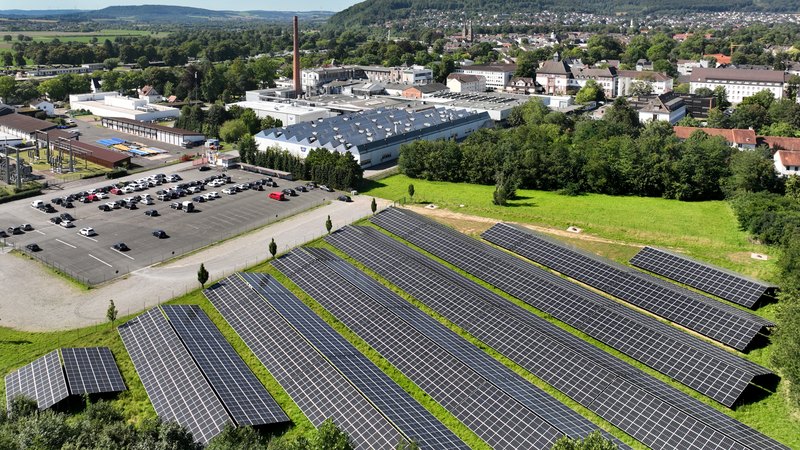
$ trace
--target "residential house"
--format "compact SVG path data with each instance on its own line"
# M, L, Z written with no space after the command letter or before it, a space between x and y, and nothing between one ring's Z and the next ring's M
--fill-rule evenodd
M578 90L586 85L589 80L593 80L602 88L606 98L612 98L617 96L616 81L616 70L612 68L588 68L584 67L580 68L572 67L570 71L572 76L568 81L568 86Z
M510 93L527 95L528 94L535 94L542 90L541 86L536 82L535 78L529 77L513 77L505 90Z
M714 69L696 68L690 76L690 92L694 93L701 88L706 88L713 90L720 85L725 89L728 101L734 104L738 104L745 98L764 90L772 92L776 99L782 99L784 95L787 75L782 71L764 70L731 69Z
M554 60L546 60L536 72L536 83L542 86L544 93L550 95L566 95L569 87L569 81L572 76L570 68L564 61Z
M46 113L49 118L55 116L55 108L53 103L45 99L37 99L30 102L30 107L42 111Z
M148 103L157 103L163 101L163 97L152 85L146 85L137 91L139 99L147 99Z
M632 95L631 90L635 82L642 82L648 84L652 89L651 94L660 95L673 90L673 79L664 73L659 72L647 71L617 70L617 87L616 91L618 96L627 96Z
M677 126L674 126L673 129L676 135L680 139L686 139L699 130L710 136L718 136L722 137L734 148L742 150L751 150L756 148L757 144L757 138L755 132L750 129L732 129L704 128Z
M702 58L705 59L714 58L716 61L717 67L731 64L732 62L731 57L720 53L716 54L704 54Z
M652 121L666 121L673 125L682 119L686 114L686 107L682 98L672 93L667 93L659 95L655 95L637 98L630 101L631 106L637 110L640 123L646 123Z
M470 75L462 73L451 73L447 78L447 86L451 92L460 93L478 93L486 91L486 81L484 77L477 75Z
M778 173L783 176L787 176L791 175L800 176L800 151L779 150L774 153L773 157L775 168Z

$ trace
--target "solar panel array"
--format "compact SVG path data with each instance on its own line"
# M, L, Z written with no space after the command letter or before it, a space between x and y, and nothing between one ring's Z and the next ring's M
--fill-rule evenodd
M205 290L204 294L297 405L314 426L318 426L329 418L349 435L356 449L393 448L403 437L386 418L330 364L256 292L237 275L233 275ZM276 283L270 279L267 284Z
M197 305L163 305L163 309L170 323L217 394L228 412L237 425L263 425L290 421L288 417L202 309Z
M720 412L623 362L478 285L467 280L444 267L371 229L349 227L343 231L330 236L329 241L399 286L398 281L389 277L391 271L401 275L408 280L420 279L424 286L440 288L449 285L447 281L430 281L425 277L435 270L464 280L459 285L468 287L471 291L479 293L484 303L469 304L467 311L480 311L479 318L486 315L487 308L496 308L525 321L526 325L562 344L567 350L571 350L634 385L642 388L653 395L750 448L786 448L778 443ZM502 273L509 273L516 282L515 294L519 297L545 289L529 285L526 281L535 279L536 274L529 271L526 266L532 266L505 253L436 224L415 214L389 209L391 213L399 212L400 216L393 215L392 219L398 219L393 227L405 235L426 225L424 235L437 234L437 239L443 240L441 246L453 249L460 255L460 259L449 258L451 262L496 285L503 280ZM450 317L438 311L474 335L477 335L458 314L452 313ZM446 291L439 296L444 300L458 298L457 306L464 303L464 296ZM418 272L406 272L411 270L406 264L412 261L425 266ZM449 233L463 237L462 241L445 239ZM544 376L529 368L536 375L565 392ZM531 334L510 330L510 336ZM489 273L479 270L480 267L493 269ZM505 280L505 286L515 286L511 281ZM437 229L446 231L442 236L438 236ZM671 336L661 336L669 344ZM574 302L568 305L574 308L581 306ZM433 296L438 289L428 289ZM511 270L499 271L506 266L510 266ZM339 236L353 233L346 239ZM594 320L593 316L588 315L583 318ZM433 247L434 253L444 254ZM512 264L515 260L522 264Z
M720 342L740 350L746 349L753 339L766 328L774 325L770 322L753 314L700 295L627 267L573 248L527 229L500 223L483 233L482 238L579 281Z
M521 376L464 339L456 333L409 303L387 288L347 263L328 250L317 248L308 248L292 252L292 256L298 258L306 254L302 261L312 266L291 273L293 277L305 277L306 271L314 269L336 274L336 284L325 284L319 289L343 289L347 291L359 290L369 298L371 309L381 316L393 315L403 320L406 324L425 336L469 367L499 389L504 392L565 435L574 438L582 438L598 429L596 425L526 380ZM628 447L609 434L605 436L616 441L620 449ZM277 262L284 265L285 257Z
M513 256L410 212L391 208L373 217L374 222L420 247L593 337L702 393L728 406L732 406L751 382L759 382L772 373L767 369L731 354L724 350L588 290Z
M381 355L431 397L456 417L491 447L498 449L549 448L561 436L560 432L441 348L434 342L382 308L378 308L364 293L348 287L347 283L336 274L307 263L299 253L294 252L272 263L282 272Z
M43 410L50 407L69 396L66 381L59 357L58 350L54 350L23 367L6 375L5 380L7 407L10 411L13 399L20 395L33 399L37 402L38 409Z
M470 449L467 445L396 383L296 297L276 283L271 283L268 274L242 273L241 277L269 303L335 367L406 436L415 441L421 448L432 449Z
M730 437L662 400L651 393L638 389L635 384L605 368L616 364L605 360L595 361L538 329L546 327L543 320L529 313L534 318L524 321L490 302L494 299L482 299L453 278L454 272L406 248L374 229L359 227L347 227L325 239L340 249L424 303L433 310L544 381L596 413L649 447L661 449L718 448L746 448ZM636 391L637 402L615 404L613 410L605 407L608 390ZM650 405L649 409L642 409L639 402ZM634 368L628 366L627 371L635 372ZM464 283L470 282L462 277Z
M62 348L61 352L68 382L70 394L75 395L124 391L126 388L123 380L110 349L106 347L83 347L81 348Z
M184 346L169 324L159 308L154 308L118 327L120 336L158 416L163 420L176 422L191 431L196 441L206 443L221 431L224 425L230 422L230 417Z
M660 249L649 247L644 247L629 261L632 265L687 285L740 305L753 309L760 299L766 295L773 295L778 287L760 281L748 278L736 273Z

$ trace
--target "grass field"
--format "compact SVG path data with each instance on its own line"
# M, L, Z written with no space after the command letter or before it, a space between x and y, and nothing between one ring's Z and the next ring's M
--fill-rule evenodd
M20 31L1 33L0 34L9 34L13 37L12 41L0 41L0 50L12 48L13 43L17 41L16 37L20 34L31 37L36 42L49 42L56 39L62 42L73 42L90 43L94 37L97 39L98 44L102 44L105 39L109 39L113 42L116 37L128 37L143 36L164 37L169 33L163 32L154 32L143 30L108 29L99 31L87 32L72 32L50 31Z

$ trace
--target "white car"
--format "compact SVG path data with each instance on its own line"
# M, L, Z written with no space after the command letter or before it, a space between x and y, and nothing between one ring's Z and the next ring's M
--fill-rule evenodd
M63 220L58 224L61 226L65 228L71 228L75 226L71 221L67 220Z
M229 194L227 195L232 195L236 193L236 189L234 188L226 188L222 190L222 193Z
M210 201L216 198L217 197L212 196L211 193L205 193L207 194L202 194L202 198L206 200L206 201Z
M122 190L123 193L126 194L133 193L136 191L135 188L129 185L130 186L125 186Z
M80 234L84 236L93 236L97 234L93 228L90 227L80 228Z
M219 192L213 191L206 194L208 195L212 198L217 199L215 198L220 198Z
M116 202L107 202L106 205L113 209L119 209L120 207L118 203Z
M101 192L99 192L95 194L98 199L107 199L109 198L108 194Z

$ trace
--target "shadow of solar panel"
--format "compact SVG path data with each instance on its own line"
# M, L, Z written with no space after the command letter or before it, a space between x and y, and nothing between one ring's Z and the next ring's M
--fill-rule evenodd
M287 416L213 323L198 305L164 305L162 308L173 327L221 400L234 421L239 425L261 425L288 422Z
M221 432L225 423L230 423L230 418L201 372L163 315L160 309L156 307L118 327L119 334L159 418L165 421L174 421L191 431L195 440L204 444Z
M243 273L242 278L282 315L286 320L326 358L409 439L415 441L421 448L438 449L468 449L469 447L390 378L298 299L281 286L270 284L267 274Z
M265 303L262 297L237 275L233 275L205 290L204 294L297 405L314 426L318 426L329 418L349 435L356 449L392 448L400 441L401 435L369 402L272 308ZM265 281L266 286L273 281Z
M375 305L386 309L386 313L394 314L416 330L430 339L447 351L495 386L516 400L564 434L573 438L583 437L598 429L596 425L558 401L479 349L451 330L403 299L393 292L347 263L327 249L313 248L306 248L292 252L295 257L300 258L304 255L303 262L318 264L320 269L334 272L349 284L336 287L344 289L358 289L369 297ZM619 448L628 448L621 442L617 442ZM304 276L304 272L300 272L297 276ZM614 440L610 434L606 436Z
M35 400L39 410L47 409L69 396L66 381L59 357L58 350L55 350L35 360L29 364L6 375L5 382L7 408L10 410L12 402L17 396L23 396Z
M631 264L637 267L676 281L740 305L753 309L763 296L774 296L777 286L746 277L740 274L664 250L651 247L645 247L630 260Z
M76 395L111 392L120 392L126 390L124 382L110 349L106 347L84 347L80 348L62 348L61 352L64 363L70 394Z
M482 234L484 239L561 273L580 282L584 283L720 342L743 351L756 336L773 324L765 319L665 282L651 276L576 249L530 230L507 224L497 224Z
M393 217L382 219L384 212L373 218L378 224L507 292L642 362L729 406L733 405L751 381L761 382L762 378L771 376L768 370L638 312L632 310L501 251L411 213L397 210L387 210Z
M362 292L347 288L348 284L334 273L303 262L303 255L296 257L294 252L273 262L275 266L380 354L389 362L493 448L549 448L561 436L560 432L512 398L498 389L428 338L410 327L397 317L377 308Z

